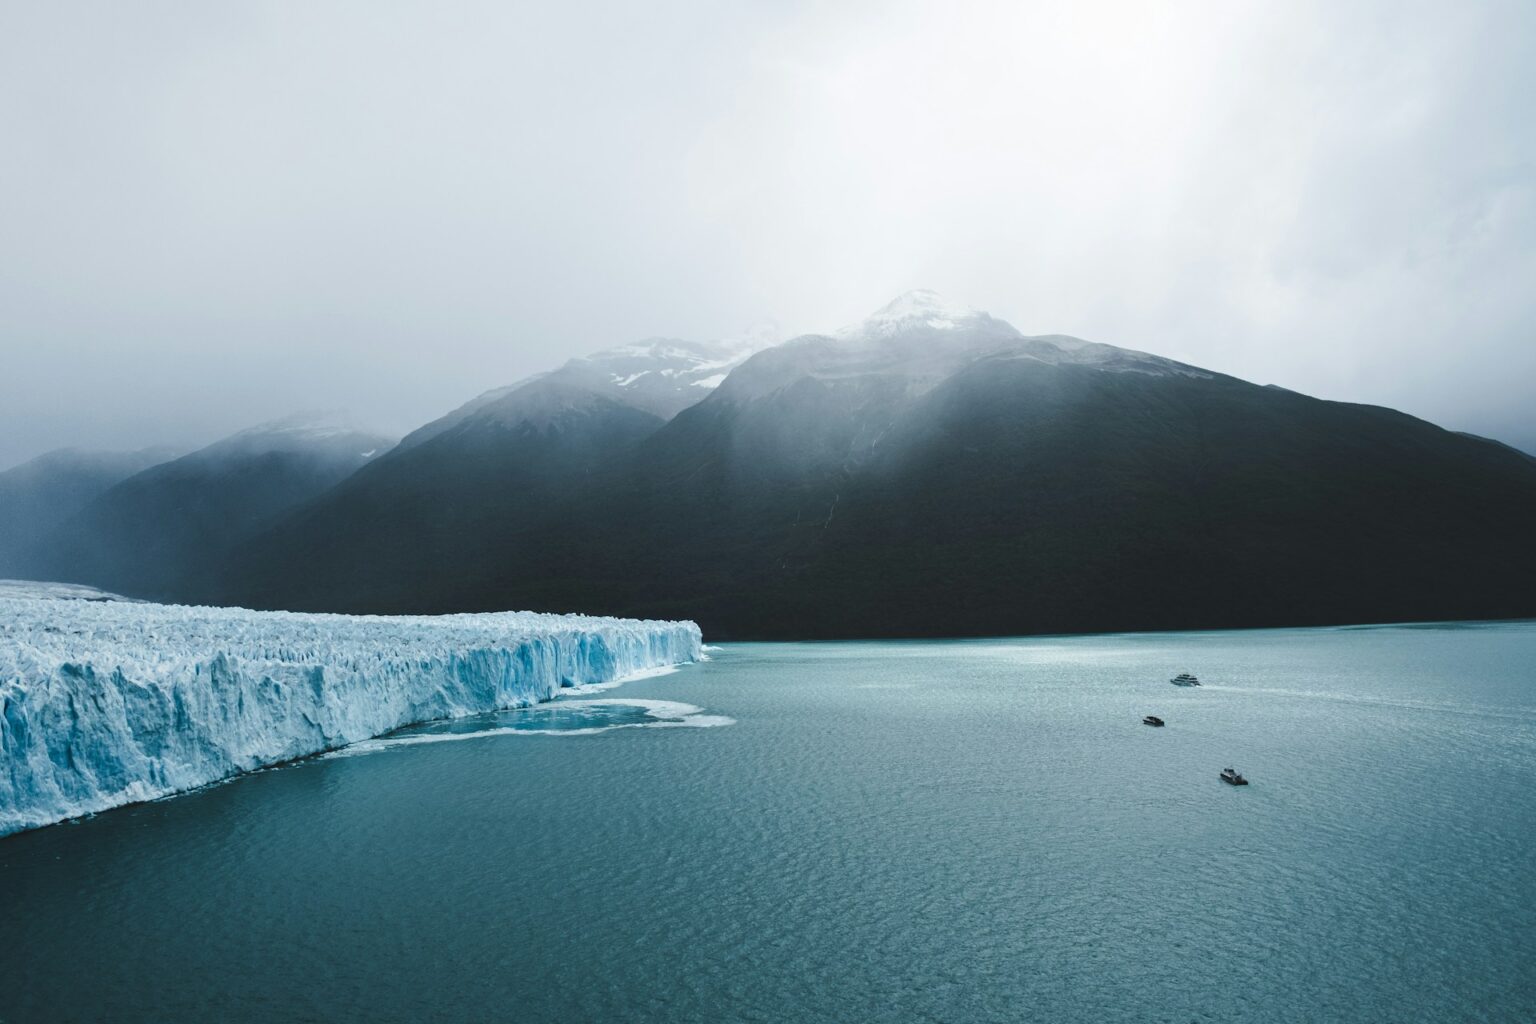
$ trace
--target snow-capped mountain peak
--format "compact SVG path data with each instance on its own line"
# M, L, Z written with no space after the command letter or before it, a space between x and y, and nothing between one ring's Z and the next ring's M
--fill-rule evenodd
M731 369L774 340L760 333L715 342L700 342L655 338L611 349L571 361L560 373L584 382L593 389L667 419L700 399L717 385Z
M927 289L913 289L903 293L859 323L847 325L836 333L840 339L876 339L917 330L955 331L974 327L993 320L987 313L950 302L935 292Z
M776 325L760 325L738 336L717 341L696 342L667 338L652 338L602 351L571 361L571 365L589 366L606 371L609 383L619 387L630 387L648 376L667 378L686 384L693 384L702 376L711 376L735 366L754 353L777 342L779 338Z
M401 451L409 450L472 418L507 426L547 424L551 418L605 399L667 420L704 398L742 361L779 341L777 326L758 325L738 336L718 341L702 342L653 337L571 359L561 367L488 392L412 433L399 446Z

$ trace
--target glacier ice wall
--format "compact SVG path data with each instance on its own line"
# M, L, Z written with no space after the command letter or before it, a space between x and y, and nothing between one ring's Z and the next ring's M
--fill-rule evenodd
M562 686L609 681L632 672L695 660L701 655L701 633L694 623L521 613L412 617L348 616L62 599L40 592L0 594L0 835L198 787L238 773L364 740L413 723L523 706L554 697Z

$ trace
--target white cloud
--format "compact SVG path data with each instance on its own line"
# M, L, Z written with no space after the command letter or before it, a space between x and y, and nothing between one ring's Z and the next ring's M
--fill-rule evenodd
M1524 4L1320 3L662 4L324 4L37 6L12 15L0 44L0 222L0 464L57 444L191 443L299 407L342 404L382 426L405 430L477 392L577 354L649 335L722 336L769 314L793 330L834 329L910 286L929 286L1037 332L1061 331L1154 351L1330 397L1383 402L1453 425L1536 441L1529 382L1536 379L1536 136L1524 126L1536 80L1536 9Z

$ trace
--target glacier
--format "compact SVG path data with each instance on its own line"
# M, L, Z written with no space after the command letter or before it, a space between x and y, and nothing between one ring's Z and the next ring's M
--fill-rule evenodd
M0 836L99 811L190 790L234 775L364 741L412 724L530 705L557 696L562 688L614 681L632 673L699 660L703 643L696 623L518 612L429 616L355 616L163 605L79 597L47 586L0 588Z

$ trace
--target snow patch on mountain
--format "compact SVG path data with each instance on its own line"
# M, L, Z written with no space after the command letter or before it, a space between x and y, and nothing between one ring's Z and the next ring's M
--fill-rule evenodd
M566 411L602 403L604 399L667 419L697 402L721 383L729 372L752 355L778 341L777 326L763 324L732 338L708 343L666 338L653 338L611 348L569 361L559 368L486 392L459 408L409 434L397 447L402 453L473 419L510 427L547 425L551 409Z

